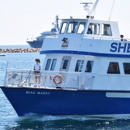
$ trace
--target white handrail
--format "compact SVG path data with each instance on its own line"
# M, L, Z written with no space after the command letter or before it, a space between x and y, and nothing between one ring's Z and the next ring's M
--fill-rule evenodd
M40 75L35 75L32 70L24 71L26 70L7 70L7 73L5 82L5 86L18 87L35 87L33 86L46 87L44 88L48 87L52 88L61 87L67 89L67 88L76 89L82 89L89 88L91 87L89 82L93 82L93 78L92 77L96 74L85 74L78 72L67 72L53 71L55 72L47 71L42 71ZM55 75L61 75L62 77L62 82L60 84L56 84L53 79ZM36 76L39 77L39 83L35 83L35 80ZM50 77L51 75L52 79Z

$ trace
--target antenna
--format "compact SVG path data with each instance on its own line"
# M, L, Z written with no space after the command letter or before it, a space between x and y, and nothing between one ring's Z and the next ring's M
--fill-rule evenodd
M97 3L98 5L99 0L96 0L95 4L93 6L91 10L89 5L94 3L90 2L86 2L82 3L79 4L84 4L84 7L83 5L84 9L88 12L88 14L87 18L92 17L90 18L94 17L92 16L96 9Z
M111 17L112 11L114 6L115 0L113 2L113 3L110 14L109 18L109 22Z
M55 20L56 18L56 27L59 31L59 23L58 22L59 18L57 14Z
M55 22L54 22L51 24L55 27L54 28L59 30L59 23L58 22L59 18L57 14L55 17Z

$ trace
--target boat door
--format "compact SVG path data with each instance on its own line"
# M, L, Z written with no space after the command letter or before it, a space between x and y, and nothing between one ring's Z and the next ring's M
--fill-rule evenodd
M70 65L71 57L72 56L63 56L61 64L60 71L68 71Z

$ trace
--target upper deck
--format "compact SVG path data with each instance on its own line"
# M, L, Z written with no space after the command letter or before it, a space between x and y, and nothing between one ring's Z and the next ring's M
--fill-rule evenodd
M128 54L129 52L130 47L129 46L130 43L127 41L121 41L120 36L118 25L118 23L117 22L107 21L102 21L90 19L75 19L69 18L71 19L63 19L61 24L58 36L54 38L49 38L45 39L44 43L42 47L41 54L55 54L59 53L72 54L80 54L98 56L112 56L116 57L117 55L130 57Z
M92 37L109 38L120 38L120 35L117 22L107 21L103 21L91 19L87 18L88 19L75 19L71 18L69 19L63 19L61 25L61 27L59 33L59 37L62 37L64 34L64 36L68 36L68 38L70 34L82 35L82 37Z

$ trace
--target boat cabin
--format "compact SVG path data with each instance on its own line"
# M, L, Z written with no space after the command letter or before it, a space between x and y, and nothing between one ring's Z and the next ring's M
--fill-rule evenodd
M90 19L63 19L61 25L61 27L59 32L59 36L63 34L69 35L70 34L77 34L90 37L100 37L105 38L103 37L114 38L120 38L119 29L118 31L118 26L117 22L105 21L101 21Z

